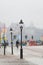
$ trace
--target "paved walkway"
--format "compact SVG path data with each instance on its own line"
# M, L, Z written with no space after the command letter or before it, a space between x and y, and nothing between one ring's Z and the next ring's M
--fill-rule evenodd
M24 59L20 59L16 56L12 55L8 56L10 55L6 56L8 55L3 56L5 55L0 55L0 65L36 65L32 63L27 61Z
M15 46L13 49L14 49L14 55L12 57L11 52L11 47L7 47L6 50L6 56L3 55L3 48L0 48L0 65L6 65L4 64L9 65L43 65L43 46L26 46L28 47L23 47L23 58L25 59L21 60L20 59L20 47L18 50Z

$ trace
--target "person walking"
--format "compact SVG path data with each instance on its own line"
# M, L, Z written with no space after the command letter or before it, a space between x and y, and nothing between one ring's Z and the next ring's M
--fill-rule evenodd
M16 44L17 49L19 46L19 41L17 39Z

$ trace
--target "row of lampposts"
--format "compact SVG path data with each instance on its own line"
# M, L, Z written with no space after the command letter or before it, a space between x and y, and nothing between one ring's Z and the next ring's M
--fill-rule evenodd
M23 59L23 53L22 42L22 33L23 25L23 21L21 19L19 23L20 25L21 37L20 49L20 59ZM13 30L14 29L10 28L11 38L11 53L13 56L13 38L12 40L13 34ZM3 38L4 42L4 56L5 54L5 50L6 46L5 39L4 40L5 36L5 28L4 30L4 34Z
M20 49L20 59L23 59L23 53L22 42L22 34L23 24L24 24L22 20L21 19L19 23L20 25L21 37ZM13 56L13 37L12 39L13 35L13 30L14 29L10 28L11 38L11 53ZM4 56L5 54L6 43L4 38L5 38L5 28L4 31L4 36L3 35L4 43ZM27 35L25 37L27 40ZM33 35L32 38L33 40ZM15 35L14 37L16 37Z
M21 45L20 50L20 59L23 59L23 53L22 42L22 33L23 25L23 21L21 19L19 23L20 24L21 36L21 42L20 47ZM13 29L11 28L10 27L11 37L11 50L13 56L13 45L12 34Z

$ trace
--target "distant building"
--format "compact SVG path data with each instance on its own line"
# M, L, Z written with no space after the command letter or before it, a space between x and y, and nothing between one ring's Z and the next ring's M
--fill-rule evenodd
M23 41L30 40L32 35L34 36L34 40L36 41L37 40L42 40L40 39L42 35L43 37L43 29L39 29L34 26L35 25L31 25L28 27L27 28L24 24L23 29L23 30L22 34L23 32L22 37L23 35L22 39ZM19 24L13 23L8 27L5 26L6 30L7 30L5 34L6 36L7 41L8 39L9 45L11 43L11 39L10 34L11 36L10 31L10 27L12 27L13 31L13 43L15 44L17 39L18 40L20 41L21 39L21 34ZM1 39L2 39L3 33L2 29L3 29L4 24L0 24L0 26L1 30L0 28L1 34ZM16 37L17 38L14 38L14 34ZM24 37L27 36L27 39ZM2 41L3 40L1 40L1 41Z

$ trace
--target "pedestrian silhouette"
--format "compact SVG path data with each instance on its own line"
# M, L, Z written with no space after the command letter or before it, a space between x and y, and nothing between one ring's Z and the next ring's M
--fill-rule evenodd
M17 39L16 44L17 49L19 46L19 41Z

